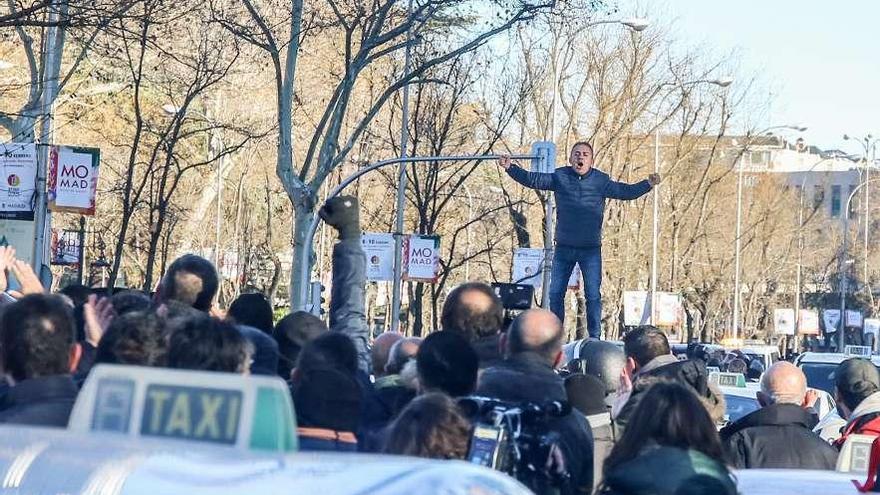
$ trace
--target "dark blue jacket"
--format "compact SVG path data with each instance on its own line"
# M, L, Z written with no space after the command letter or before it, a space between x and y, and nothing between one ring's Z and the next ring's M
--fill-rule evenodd
M594 167L584 176L579 175L569 166L558 168L552 173L529 172L514 164L507 169L508 175L520 184L533 189L553 191L555 196L557 212L556 245L579 248L597 247L601 245L601 235L606 198L633 200L651 191L651 184L646 180L633 184L627 184L611 180L607 174Z
M11 387L0 400L0 423L32 425L66 428L70 414L78 393L78 388L71 375L57 375L24 380Z

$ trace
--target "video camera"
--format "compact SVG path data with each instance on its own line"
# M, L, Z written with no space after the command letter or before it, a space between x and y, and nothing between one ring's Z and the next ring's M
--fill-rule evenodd
M538 494L556 492L569 483L570 474L565 470L559 470L552 459L554 447L558 446L560 438L558 433L549 430L549 419L569 415L572 407L566 402L554 401L543 404L531 403L512 403L484 397L470 396L458 399L459 407L475 426L472 435L467 458L469 462L482 465L505 473L517 479Z

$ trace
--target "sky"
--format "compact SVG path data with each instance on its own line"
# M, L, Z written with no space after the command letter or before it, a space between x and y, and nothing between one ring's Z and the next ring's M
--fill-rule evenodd
M645 9L658 17L657 21L672 25L673 32L680 42L695 46L705 46L720 55L732 53L740 59L740 74L757 77L756 90L771 97L769 110L760 125L798 124L809 129L802 134L807 142L825 149L841 149L862 155L861 147L852 141L843 141L843 134L880 137L880 0L744 0L732 1L710 0L617 0L622 17Z

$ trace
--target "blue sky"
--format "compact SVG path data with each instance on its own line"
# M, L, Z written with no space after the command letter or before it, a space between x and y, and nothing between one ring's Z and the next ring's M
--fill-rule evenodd
M646 5L658 24L671 24L678 41L694 46L703 46L720 55L732 53L741 59L740 73L746 76L757 76L756 89L764 95L772 95L772 105L760 124L773 125L795 123L809 127L803 136L810 143L826 149L837 148L855 152L861 148L841 139L843 134L880 136L880 0L738 0L650 0L645 3L628 0L619 0L620 14L625 16Z

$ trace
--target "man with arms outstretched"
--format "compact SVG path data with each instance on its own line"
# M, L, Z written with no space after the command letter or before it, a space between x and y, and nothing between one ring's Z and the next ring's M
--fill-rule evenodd
M512 163L508 156L503 156L497 161L515 181L531 189L553 191L556 199L557 217L555 237L556 244L551 271L551 281L549 291L550 309L564 322L564 298L568 282L575 265L579 264L584 280L587 306L586 310L589 336L598 339L600 335L601 310L600 287L602 275L601 264L601 235L606 199L634 200L649 192L660 180L659 175L653 174L643 181L633 184L628 184L611 180L607 174L593 167L594 157L592 145L584 141L573 144L569 159L570 166L558 168L552 173L529 172Z

